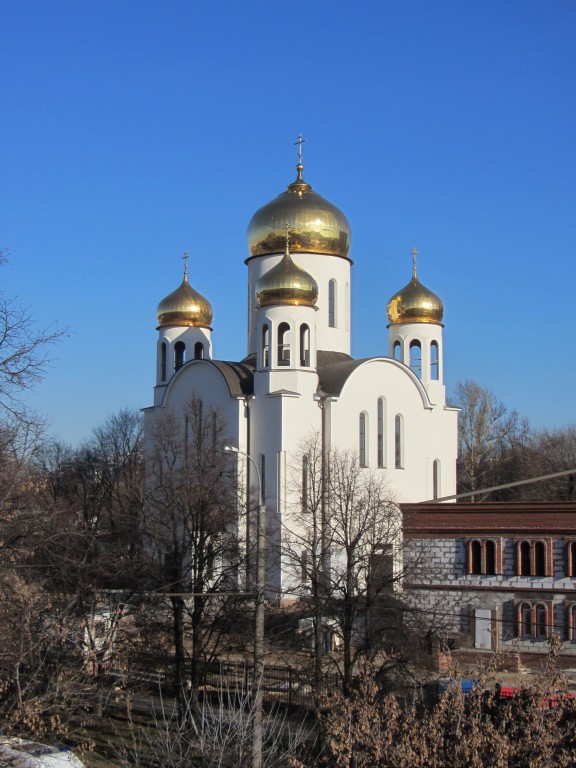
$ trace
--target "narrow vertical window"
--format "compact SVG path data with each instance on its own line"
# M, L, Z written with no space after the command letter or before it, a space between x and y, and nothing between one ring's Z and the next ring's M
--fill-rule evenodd
M265 324L262 329L262 368L269 368L269 328L267 324Z
M546 606L542 604L537 604L535 608L535 634L537 638L542 639L546 638L547 634L547 615Z
M430 376L431 380L439 380L439 347L437 341L432 341L430 347Z
M195 344L194 353L194 358L197 359L203 359L204 357L204 346L202 342L198 342Z
M531 574L530 553L530 543L527 541L521 541L518 547L518 575L524 576L528 576Z
M377 457L378 467L381 468L385 466L385 452L384 448L385 432L385 428L384 421L385 417L384 408L384 398L378 398L377 405Z
M568 552L569 571L568 575L571 577L576 577L576 542L572 542L567 546L569 547Z
M545 545L542 541L537 541L534 546L534 571L533 575L538 576L546 576L546 558Z
M161 381L166 381L167 371L167 346L164 341L161 346Z
M519 608L519 633L522 638L529 638L532 634L532 606L527 603L522 603Z
M310 367L310 330L308 325L304 324L300 326L300 365L304 367Z
M393 359L397 361L402 362L402 353L401 344L399 341L395 341L393 347Z
M279 325L278 329L277 362L278 366L290 366L290 340L289 336L290 332L290 325L284 322Z
M486 575L495 575L496 571L496 549L495 542L491 540L487 540L485 544L485 571L484 571Z
M360 466L364 467L367 466L366 439L366 414L362 412L359 416L359 460Z
M175 344L174 348L175 356L175 371L177 371L184 365L185 359L185 344L180 341Z
M345 289L345 330L348 331L350 330L350 284L346 282Z
M439 498L440 492L440 463L437 459L433 461L433 469L432 473L433 475L432 479L433 491L433 499Z
M470 544L470 550L469 554L470 558L470 573L473 575L480 575L482 571L481 557L482 553L482 549L481 542L477 540L473 540Z
M308 506L308 456L304 454L302 462L302 510L306 513Z
M330 279L328 287L328 313L329 327L336 327L336 313L337 309L336 304L336 280Z
M403 468L403 420L401 415L398 413L395 417L394 433L395 451L395 468Z
M571 606L569 609L570 614L569 615L569 628L570 626L569 638L572 642L576 642L576 606Z
M410 367L413 372L420 378L422 377L422 360L421 345L419 340L413 340L410 344L409 349Z

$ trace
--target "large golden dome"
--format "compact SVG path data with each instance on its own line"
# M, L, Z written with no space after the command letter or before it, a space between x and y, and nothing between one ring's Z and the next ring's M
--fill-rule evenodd
M259 306L280 305L294 305L315 306L318 296L318 285L310 274L295 264L290 255L288 244L282 259L256 282L256 296Z
M441 299L434 293L421 284L417 277L415 264L411 281L400 291L393 296L388 303L387 312L391 324L410 323L430 323L441 324L443 317L443 305Z
M189 283L187 267L185 264L183 280L179 287L160 302L157 309L157 319L160 327L165 326L201 327L210 328L213 316L212 308L208 300L192 288Z
M291 251L324 254L348 257L351 238L350 226L344 214L334 205L312 190L311 186L302 179L303 166L300 162L297 166L297 178L287 189L273 200L259 209L253 216L248 227L249 258L281 252L284 250L286 225L291 231Z

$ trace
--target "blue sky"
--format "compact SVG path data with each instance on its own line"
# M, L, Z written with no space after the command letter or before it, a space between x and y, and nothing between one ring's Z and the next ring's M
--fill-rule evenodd
M449 390L459 379L474 378L540 427L574 423L572 403L576 372L574 302L576 239L576 4L571 0L368 0L364 2L198 2L175 0L0 0L0 243L9 250L10 263L0 274L2 289L32 309L41 326L53 321L70 328L70 335L57 350L46 380L29 398L30 405L50 418L54 435L76 444L119 408L151 405L155 371L156 305L180 283L183 251L190 252L190 282L214 305L214 356L238 360L246 353L246 227L253 212L293 181L298 132L304 133L305 180L347 214L353 230L352 332L354 356L387 354L386 301L410 279L411 247L419 248L419 277L445 301L445 377Z

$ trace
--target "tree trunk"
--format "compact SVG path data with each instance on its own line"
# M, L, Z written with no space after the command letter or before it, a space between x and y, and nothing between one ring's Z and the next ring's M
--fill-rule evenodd
M188 716L189 709L187 700L185 666L184 629L184 601L182 597L173 595L170 599L172 604L173 614L173 639L175 656L174 669L174 682L177 700L179 722L184 723Z

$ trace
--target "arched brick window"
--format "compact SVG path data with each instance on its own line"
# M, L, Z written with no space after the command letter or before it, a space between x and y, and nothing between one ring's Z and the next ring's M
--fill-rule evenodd
M474 540L470 542L470 573L474 575L478 575L482 573L482 544L479 540Z
M487 540L485 543L485 575L496 575L496 547L495 542L491 540Z
M467 542L467 573L470 575L483 575L488 576L501 575L503 572L503 544L501 539L472 539Z
M520 576L553 576L552 539L544 541L540 540L528 540L518 541L516 545L516 574Z
M540 601L536 602L522 601L516 605L517 613L518 637L522 639L545 640L551 636L554 623L554 607L552 601Z

